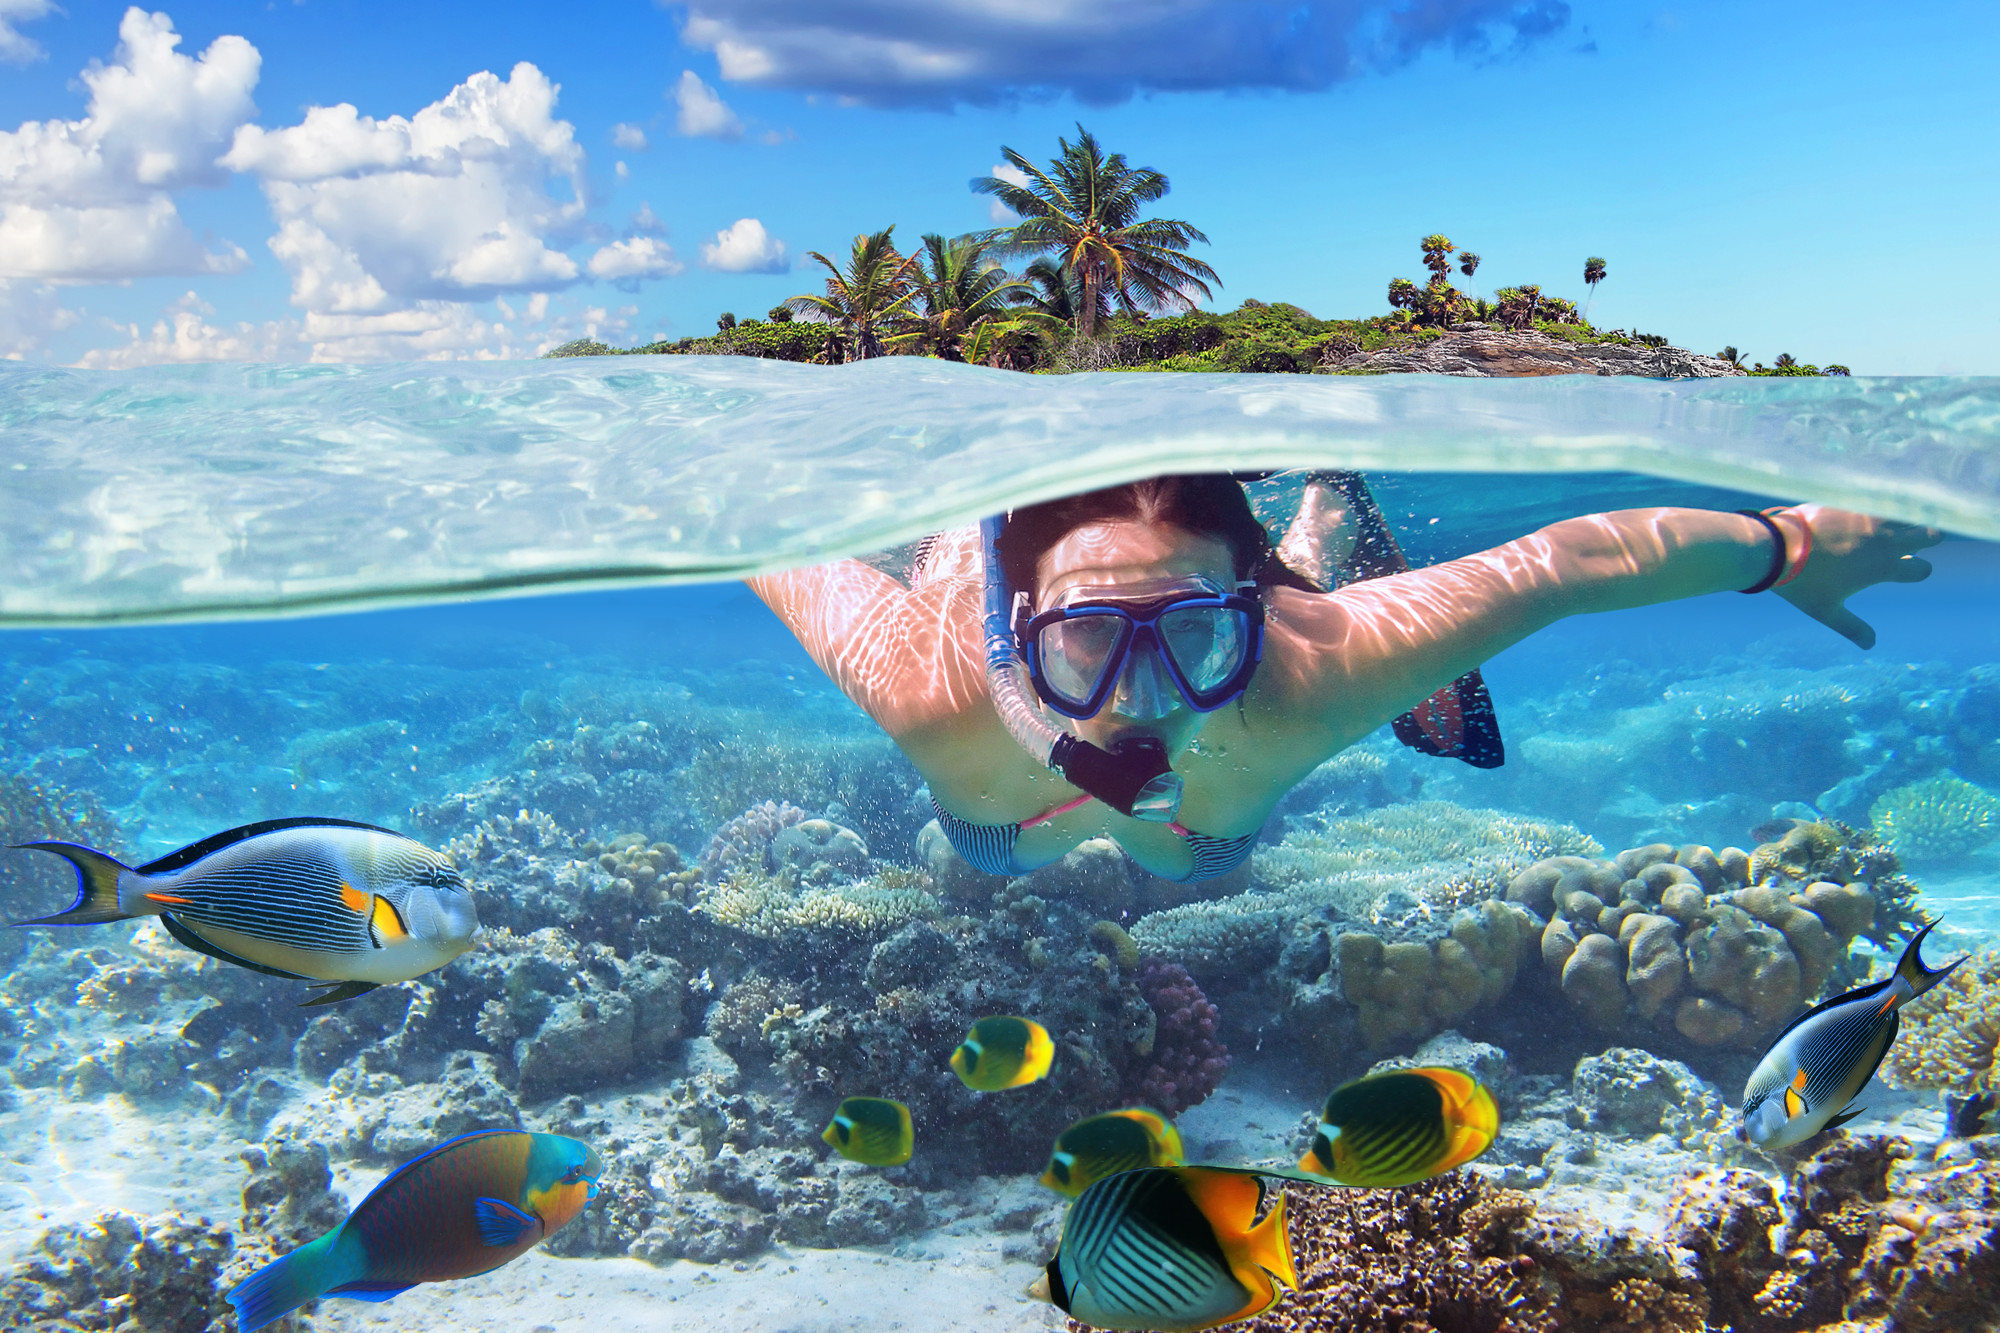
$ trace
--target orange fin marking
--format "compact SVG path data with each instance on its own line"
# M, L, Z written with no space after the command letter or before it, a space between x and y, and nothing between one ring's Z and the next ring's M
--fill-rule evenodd
M1791 1089L1801 1094L1805 1091L1809 1080L1807 1071L1800 1069L1791 1081L1790 1085Z
M1878 1016L1889 1011L1896 1003L1898 998L1892 991L1884 1003L1878 1010Z
M362 892L346 882L342 882L339 891L340 900L347 909L358 915L363 915L369 913L371 895Z
M172 905L191 905L193 900L161 893L150 892L143 895L147 899L158 903Z

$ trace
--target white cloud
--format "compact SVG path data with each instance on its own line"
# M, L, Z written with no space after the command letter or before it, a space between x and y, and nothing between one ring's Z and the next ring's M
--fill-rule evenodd
M559 288L581 279L580 267L557 247L579 228L586 205L585 158L569 123L552 117L558 90L534 65L523 62L503 81L488 71L476 74L411 117L361 117L351 105L311 109L298 126L271 131L247 125L238 133L224 165L259 175L279 228L268 244L292 277L292 302L316 316L341 318L325 327L352 331L355 319L398 316L382 327L384 337L429 336L448 342L467 327L432 304L484 300L502 292ZM551 181L567 183L569 199L550 194Z
M1030 182L1030 178L1026 172L1010 163L994 164L989 174L997 178L1025 188ZM1020 219L996 198L989 199L989 217L997 224L1012 223Z
M703 266L717 271L741 273L782 273L790 268L784 243L769 236L761 222L755 218L743 218L717 233L714 241L701 245Z
M90 95L84 120L27 122L14 131L0 131L0 276L62 282L108 282L161 274L234 272L248 266L248 256L232 243L210 251L187 229L170 197L175 190L225 185L228 176L216 160L237 129L256 113L251 98L262 65L258 51L241 37L220 36L196 60L175 51L181 41L166 14L151 14L128 8L120 24L120 43L110 65L93 62L80 76Z
M42 17L54 10L53 0L0 0L0 62L25 64L41 58L46 54L40 44L21 33L17 25Z
M652 210L649 202L642 204L631 220L631 231L636 234L655 235L665 234L666 229L665 225Z
M1567 25L1570 12L1565 0L913 0L687 0L682 41L715 53L724 80L829 93L871 104L993 103L1021 95L1070 95L1096 105L1123 100L1138 92L1261 88L1320 90L1369 68L1395 67L1439 46L1476 58L1526 47Z
M601 247L588 262L588 272L594 277L633 288L639 279L667 277L683 272L684 266L676 258L670 246L651 236L639 235Z
M720 99L719 95L691 70L685 70L670 94L677 107L676 132L683 136L731 140L741 138L745 128L738 115Z
M619 123L614 126L612 132L612 141L616 147L629 151L645 151L648 147L647 136L641 127L628 123Z
M166 310L163 318L154 324L150 334L142 334L137 324L123 326L128 339L124 345L89 350L75 364L88 368L128 368L140 365L296 359L303 353L296 321L271 321L260 325L241 323L228 330L207 322L216 310L190 291Z

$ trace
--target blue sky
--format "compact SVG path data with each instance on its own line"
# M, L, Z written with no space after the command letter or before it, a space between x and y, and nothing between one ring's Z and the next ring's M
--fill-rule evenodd
M991 225L990 201L966 188L1010 147L1042 160L1076 122L1175 185L1160 210L1201 226L1214 244L1196 249L1224 278L1215 305L1286 299L1324 316L1381 313L1389 278L1419 275L1416 238L1437 229L1484 256L1477 289L1528 280L1579 298L1585 256L1609 261L1591 318L1695 347L1843 362L1866 374L2000 374L2000 100L1991 92L2000 21L1990 4L1620 4L1573 0L709 0L580 4L173 3L160 11L80 0L0 0L0 356L106 367L175 360L523 356L587 330L618 344L711 331L719 311L752 315L817 284L804 252L843 253L855 233L895 223L903 240Z

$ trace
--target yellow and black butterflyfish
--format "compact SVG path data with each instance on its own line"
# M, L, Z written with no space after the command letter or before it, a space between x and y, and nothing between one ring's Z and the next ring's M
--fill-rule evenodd
M978 1019L950 1059L950 1065L965 1085L979 1091L996 1091L1028 1085L1046 1076L1052 1064L1054 1049L1049 1033L1038 1023L1022 1017L998 1016Z
M1181 1138L1171 1123L1157 1113L1139 1107L1103 1113L1077 1121L1057 1136L1049 1164L1038 1182L1074 1198L1096 1181L1120 1172L1148 1167L1180 1166L1185 1159Z
M892 1099L869 1097L849 1097L841 1102L821 1137L841 1155L855 1161L874 1166L895 1166L908 1162L912 1156L914 1139L911 1114L906 1104Z
M1300 1170L1342 1185L1377 1188L1408 1185L1443 1173L1477 1157L1490 1146L1498 1132L1498 1111L1490 1093L1472 1077L1453 1068L1421 1067L1366 1076L1338 1087L1327 1099L1309 1151L1299 1163Z

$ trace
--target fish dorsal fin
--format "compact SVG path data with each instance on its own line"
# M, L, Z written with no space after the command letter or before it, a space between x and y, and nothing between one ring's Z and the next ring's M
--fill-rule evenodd
M1864 985L1832 997L1814 1006L1791 1021L1774 1037L1767 1048L1774 1047L1787 1035L1811 1019L1833 1008L1855 1000L1877 997L1894 982L1895 977L1892 973L1888 978Z
M163 927L178 941L186 947L235 966L278 978L307 981L312 979L299 974L252 962L211 943L194 933L192 929L165 912L157 917Z
M1227 1245L1232 1238L1246 1235L1262 1201L1264 1188L1258 1176L1251 1172L1196 1166L1175 1169L1191 1199L1209 1221L1219 1239Z
M184 847L161 858L136 868L140 874L162 874L177 871L223 848L262 834L289 829L315 827L344 828L384 833L400 837L395 831L360 822L324 817L295 817L261 821L225 831Z

